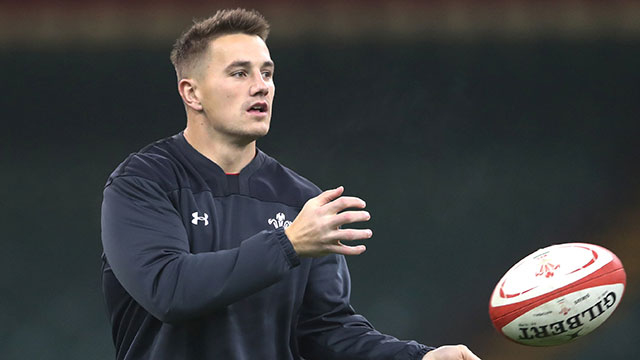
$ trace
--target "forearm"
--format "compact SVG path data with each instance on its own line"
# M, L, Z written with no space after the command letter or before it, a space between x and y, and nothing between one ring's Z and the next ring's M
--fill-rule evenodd
M154 316L165 322L177 322L198 316L227 305L267 287L280 280L291 268L273 239L266 239L261 235L244 241L239 248L215 252L192 254L187 253L164 255L147 266L141 264L131 263L129 259L120 259L116 256L107 256L116 277L131 296Z
M382 334L373 328L364 317L357 315L343 315L333 319L329 318L317 319L324 324L307 324L310 329L323 330L306 333L300 340L301 355L309 360L320 359L352 359L357 360L361 359L382 360L396 359L401 360L420 360L431 349L414 341L403 341L388 335ZM326 326L331 322L332 326Z
M302 356L310 360L317 359L395 359L410 360L421 359L430 348L413 341L403 341L377 331L363 316L356 314L349 303L350 291L350 277L344 257L337 255L330 255L322 258L314 259L305 295L303 308L298 325L298 337Z
M227 305L267 287L281 279L299 261L282 230L263 231L241 242L238 248L193 254L189 250L189 243L184 226L169 202L162 199L160 191L154 191L152 184L132 179L130 184L113 184L105 192L102 215L102 239L106 258L114 274L123 287L137 302L158 319L167 322L176 322L195 317ZM128 193L135 184L137 192L149 192L143 196ZM137 201L136 196L145 200Z

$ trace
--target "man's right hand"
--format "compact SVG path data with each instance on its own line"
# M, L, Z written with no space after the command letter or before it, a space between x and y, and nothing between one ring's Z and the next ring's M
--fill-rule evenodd
M479 360L481 359L474 354L464 345L449 345L445 346L442 346L434 350L430 351L424 356L422 360Z
M342 225L358 222L368 221L370 217L369 212L362 210L353 210L343 211L350 208L357 209L364 209L366 205L364 201L356 197L341 196L345 189L341 186L335 189L325 191L316 197L308 200L298 215L289 227L285 229L285 233L291 242L297 254L304 257L317 257L332 253L347 255L359 255L367 249L364 245L351 246L343 245L343 241L363 240L371 237L373 232L369 229L340 229Z

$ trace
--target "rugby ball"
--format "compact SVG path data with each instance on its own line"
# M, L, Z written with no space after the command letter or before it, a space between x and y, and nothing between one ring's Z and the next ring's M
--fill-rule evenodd
M494 327L507 338L521 344L533 346L550 346L563 344L584 336L591 332L605 321L617 307L623 295L626 284L626 275L621 262L611 251L596 245L584 243L566 243L551 246L538 250L523 259L506 272L496 286L491 296L489 306L489 314Z

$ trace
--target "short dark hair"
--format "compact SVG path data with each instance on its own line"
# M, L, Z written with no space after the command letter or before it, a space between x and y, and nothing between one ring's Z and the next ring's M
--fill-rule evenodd
M205 53L211 40L223 35L234 34L238 33L258 36L265 42L267 38L270 30L270 25L262 15L256 10L238 9L229 9L219 10L212 16L203 20L197 21L177 39L171 52L170 59L175 68L179 79L183 78L201 55Z

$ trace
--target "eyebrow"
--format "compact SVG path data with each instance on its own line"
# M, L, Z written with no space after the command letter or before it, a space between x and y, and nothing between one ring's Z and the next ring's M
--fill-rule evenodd
M233 62L226 67L225 70L229 70L233 68L242 67L250 67L252 62L248 61L239 60ZM274 69L275 65L273 61L265 61L262 65L261 67L270 67Z

